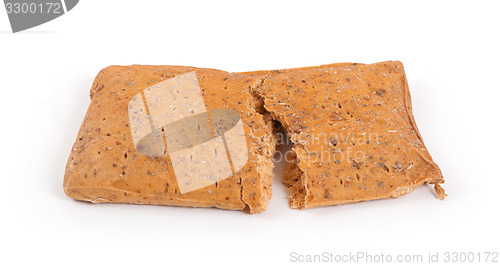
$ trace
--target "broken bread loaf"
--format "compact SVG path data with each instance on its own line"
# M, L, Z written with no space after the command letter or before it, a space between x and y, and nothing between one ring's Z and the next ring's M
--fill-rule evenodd
M280 123L294 142L293 152L289 154L283 182L290 187L290 200L292 208L304 208L348 203L404 195L425 182L434 184L439 197L444 197L444 192L438 185L444 181L439 169L426 150L412 116L410 99L402 65L398 62L384 62L371 65L364 65L348 63L282 70L233 73L211 69L176 66L111 66L102 70L95 79L90 94L91 102L68 160L64 181L64 191L70 197L82 201L203 207L214 207L232 210L247 210L252 213L263 212L267 207L271 194L273 159L276 144L275 131Z
M408 87L403 67L400 62L382 62L370 65L350 64L296 71L269 76L258 86L253 89L264 100L264 108L271 113L274 119L279 121L288 133L294 145L292 153L288 153L283 182L290 187L290 203L292 208L304 208L351 203L400 196L409 192L426 182L434 185L438 197L443 199L446 195L439 184L444 182L440 169L433 161L424 144L414 120Z

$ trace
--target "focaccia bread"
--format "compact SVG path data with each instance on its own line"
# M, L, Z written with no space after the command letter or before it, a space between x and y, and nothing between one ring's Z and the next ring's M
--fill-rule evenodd
M248 209L252 213L263 212L269 203L273 174L273 157L276 147L275 131L282 125L294 143L293 152L289 154L283 182L290 187L290 203L293 208L304 208L348 203L404 195L425 182L434 184L439 198L446 196L438 183L444 182L440 171L425 148L412 116L410 98L402 65L398 62L384 62L371 65L346 63L291 69L234 73L211 69L176 66L113 66L103 69L96 77L90 93L91 102L68 161L64 181L65 194L75 199L97 203L104 202L222 208L232 210Z
M260 86L254 88L259 96L263 98L264 106L283 126L294 144L292 153L288 154L283 181L290 189L290 204L292 208L307 208L321 206L342 204L400 196L409 192L426 182L434 185L439 198L443 199L446 195L439 184L444 182L440 169L433 161L426 148L414 121L409 91L403 67L400 62L391 61L367 65L348 65L317 69L308 69L270 76L265 79Z

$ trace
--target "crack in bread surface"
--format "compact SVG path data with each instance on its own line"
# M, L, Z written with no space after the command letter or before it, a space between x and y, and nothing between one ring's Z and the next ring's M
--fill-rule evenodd
M439 184L444 182L439 167L435 164L424 146L413 117L406 78L400 62L383 62L372 65L354 64L349 63L316 69L306 69L268 76L255 89L254 95L258 96L273 119L279 121L292 139L293 151L285 166L283 182L289 187L291 208L306 208L329 205L335 205L400 196L410 192L424 183L433 184L438 198L443 199L446 195ZM382 139L378 146L371 147L362 142L363 148L354 147L356 142L341 139L335 141L347 143L341 147L374 154L357 161L351 157L332 165L332 160L319 159L311 165L311 154L318 154L318 146L303 141L303 135L309 137L315 133L311 128L321 128L320 133L344 131L349 135L361 130L365 133L372 131L378 133ZM315 124L315 119L320 119L328 111L317 112L319 107L316 95L332 97L335 102L327 107L331 112L334 121L327 124L340 125L335 128ZM374 105L368 114L364 108L347 101L351 95L355 101L365 97L369 103ZM396 138L390 133L398 130L390 130L378 123L386 123L401 126L402 135ZM357 125L360 120L371 115L373 122L363 122L366 127L376 127L370 130ZM325 72L328 76L324 79L328 82L327 87L320 82ZM317 171L326 165L330 165L328 170ZM358 86L363 92L356 96ZM347 96L341 95L343 90L348 92ZM338 90L337 95L328 90ZM299 101L305 104L295 106ZM380 87L370 88L370 84ZM397 147L398 142L402 150ZM314 105L311 109L308 104ZM397 160L392 160L391 155Z

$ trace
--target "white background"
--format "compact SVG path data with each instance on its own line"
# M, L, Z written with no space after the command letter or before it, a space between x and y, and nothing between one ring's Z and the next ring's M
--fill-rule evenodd
M5 10L0 6L0 62L1 114L0 265L140 265L219 265L292 264L290 253L305 254L368 252L372 254L423 254L425 262L428 252L463 251L500 251L498 203L500 146L498 108L500 98L499 7L496 1L413 1L330 1L278 2L264 1L234 2L202 1L82 1L69 13L55 20L24 32L12 34ZM92 204L77 202L64 196L62 184L66 161L89 102L88 93L94 77L102 67L114 64L163 64L218 68L229 71L242 71L309 66L337 62L372 62L398 59L404 63L410 87L416 120L430 153L443 170L448 198L443 201L437 200L430 186L423 186L402 198L342 206L293 211L288 207L287 192L278 173L273 186L273 197L267 211L257 215L236 211L174 207Z

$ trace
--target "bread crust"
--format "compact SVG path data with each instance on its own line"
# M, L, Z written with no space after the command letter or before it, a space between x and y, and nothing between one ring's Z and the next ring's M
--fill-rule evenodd
M402 64L396 61L367 64L345 63L289 69L233 73L212 69L177 66L111 66L104 69L96 76L90 92L91 101L68 160L63 184L65 193L70 197L81 201L204 207L214 207L231 210L245 210L254 213L265 211L269 202L273 175L273 155L276 149L273 120L281 122L295 144L285 169L283 182L290 187L290 204L292 208L306 208L349 203L400 196L427 182L435 185L438 197L442 198L446 195L439 184L444 182L440 169L434 162L424 145L413 116L408 86ZM150 86L195 71L207 110L225 109L238 111L242 119L248 151L248 161L244 167L233 175L211 185L181 194L170 155L153 157L142 154L135 149L128 115L129 101ZM367 134L377 138L357 140ZM326 138L314 141L318 135Z
M441 171L426 149L413 117L409 90L403 66L399 61L389 61L369 65L357 64L336 65L319 69L307 69L268 77L256 90L264 100L264 106L284 127L288 132L294 145L290 161L285 168L284 181L290 188L290 203L292 208L305 208L352 203L400 196L410 192L426 182L434 185L438 197L443 199L446 195L440 185L444 181Z
M275 148L270 119L264 114L259 113L253 97L248 89L248 84L252 83L258 76L249 78L241 75L231 75L225 71L178 66L150 66L134 65L132 66L111 66L102 70L95 79L90 94L91 102L74 145L67 164L64 181L64 190L67 195L75 199L97 203L103 202L208 207L214 207L232 210L241 210L248 208L251 213L261 212L266 209L271 196L272 170L273 165L271 158ZM157 83L192 71L196 73L205 103L207 109L224 109L235 110L240 113L247 139L248 151L248 163L237 173L215 184L187 193L180 193L170 156L151 157L138 153L134 147L127 110L130 99L145 89Z

